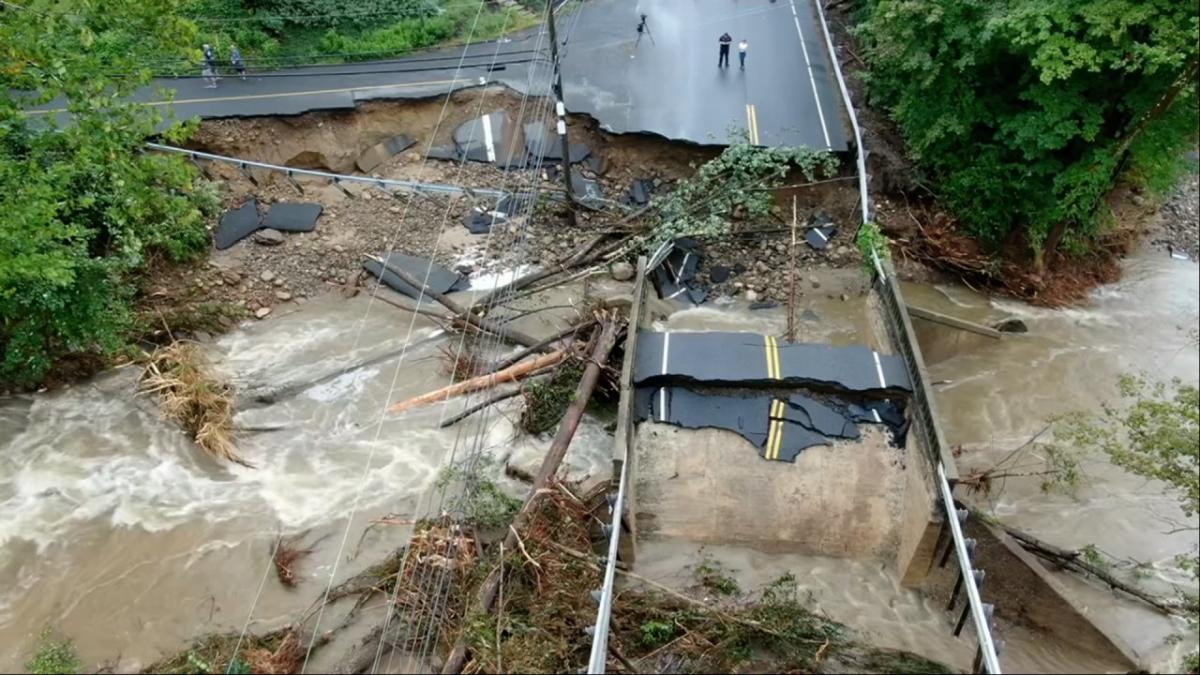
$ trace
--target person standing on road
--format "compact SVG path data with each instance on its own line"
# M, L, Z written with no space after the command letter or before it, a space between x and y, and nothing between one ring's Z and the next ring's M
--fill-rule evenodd
M729 58L730 46L732 42L732 37L726 32L719 37L719 56L718 67L728 67L729 63Z
M209 44L203 44L203 51L204 63L202 73L205 80L207 81L206 88L217 88L216 57L215 53Z
M748 46L748 41L744 38L742 38L738 45L739 53L740 69L745 70L745 63Z
M230 59L233 67L242 80L245 80L245 74L246 68L241 54L236 45L230 45Z

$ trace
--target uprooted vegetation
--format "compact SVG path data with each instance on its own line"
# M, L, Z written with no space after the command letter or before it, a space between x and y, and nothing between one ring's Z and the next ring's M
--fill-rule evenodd
M596 606L591 593L602 585L602 560L593 553L595 538L592 524L604 506L604 485L586 495L570 484L553 482L536 494L518 525L511 547L483 535L479 525L445 516L419 522L407 547L330 590L324 602L354 601L348 617L334 628L323 631L314 648L321 649L365 607L383 599L387 609L386 635L379 626L338 667L341 672L362 672L379 658L378 641L405 654L429 654L435 664L460 641L466 649L465 673L534 672L578 672L586 665L591 647L584 630L595 622ZM943 665L906 652L875 648L858 640L850 630L813 610L789 574L755 592L743 593L725 570L708 559L694 567L695 585L681 592L620 569L625 586L614 598L610 641L613 668L631 672L847 672L932 673L951 672ZM293 672L303 664L307 619L315 614L315 605L296 625L260 636L216 635L200 638L190 649L150 666L146 672ZM494 611L476 605L479 592L494 576L499 578Z
M610 644L616 667L637 672L778 672L840 670L859 672L949 672L945 666L910 654L873 648L856 641L846 628L815 613L801 598L794 578L785 576L753 595L713 605L626 573L632 587L615 596ZM521 533L521 549L491 552L481 564L502 566L503 602L498 602L495 614L472 611L461 628L471 651L464 673L528 672L576 672L586 666L591 641L579 638L595 620L596 605L590 593L601 585L602 573L598 558L592 555L588 502L556 488L539 501ZM699 589L723 576L710 564L697 567ZM720 584L729 591L729 579Z
M249 467L253 466L237 453L234 438L233 420L235 399L232 387L220 379L213 371L199 345L186 342L177 342L159 349L147 357L144 372L139 383L141 393L156 395L164 417L178 424L189 433L198 446L215 459L233 462Z
M248 633L241 635L237 633L209 635L197 640L187 649L172 656L149 665L141 672L171 674L212 673L242 674L251 673L271 675L298 672L303 662L304 652L302 637L294 628L289 627L258 636Z
M574 358L559 364L548 378L526 382L522 389L524 404L520 419L520 426L526 432L532 434L540 434L554 429L573 398L577 384L583 372L583 368Z

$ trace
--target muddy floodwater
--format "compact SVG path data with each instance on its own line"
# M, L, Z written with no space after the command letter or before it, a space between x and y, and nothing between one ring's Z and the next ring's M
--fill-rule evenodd
M277 402L243 407L236 422L247 429L238 447L255 468L220 466L198 452L176 428L160 420L153 401L134 396L135 369L118 369L55 393L0 399L0 671L21 669L42 626L53 625L74 639L85 667L112 659L120 670L137 669L205 632L278 627L306 608L337 564L339 579L363 568L406 540L404 526L375 528L360 541L364 526L384 513L411 514L427 505L441 468L463 442L461 429L437 430L437 421L459 409L440 404L395 417L383 413L386 404L447 383L437 354L446 340L430 322L359 297L348 301L331 295L264 322L252 322L208 345L215 362L243 391L273 395ZM1115 378L1125 371L1196 380L1199 364L1185 332L1197 328L1197 265L1150 253L1130 258L1123 281L1098 290L1088 306L1053 311L978 295L958 286L906 286L912 303L982 322L1017 316L1031 332L995 341L917 322L936 390L948 440L965 445L962 466L983 466L1039 429L1050 414L1097 407L1115 395ZM1194 534L1167 535L1163 517L1182 518L1160 487L1095 462L1089 462L1089 478L1075 497L1042 494L1036 481L1012 481L988 503L1005 520L1064 547L1092 544L1118 557L1137 557L1154 563L1151 582L1161 589L1183 581L1170 560L1194 543ZM791 570L829 616L866 631L883 643L967 666L970 647L950 637L940 605L900 588L880 564L758 554L744 549L714 549L750 588ZM1190 642L1168 646L1163 637L1185 628L1111 594L1067 580L1085 596L1091 615L1133 645L1151 667L1162 666ZM800 339L846 343L866 326L851 269L805 293ZM671 329L783 330L783 310L749 311L738 305L715 304L671 317ZM498 457L535 462L548 440L519 438L513 423L514 400L479 429L484 445ZM268 557L277 534L302 534L317 545L300 570L300 588L288 590L269 577ZM611 442L598 421L587 422L567 455L575 476L606 472ZM696 547L660 541L646 546L641 573L675 584L697 557ZM1013 668L1067 672L1074 668L1031 635L1003 635L1020 654ZM339 375L346 365L372 363Z

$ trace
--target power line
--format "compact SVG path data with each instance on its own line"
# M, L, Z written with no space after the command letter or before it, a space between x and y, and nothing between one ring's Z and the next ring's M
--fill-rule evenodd
M316 620L312 630L312 636L306 654L302 672L306 667L317 638L320 624L336 574L358 507L377 443L373 443L365 465L358 491L356 492L351 512L348 518L340 545L330 573L329 579ZM376 442L382 432L383 424L386 418L388 406L396 385L412 334L418 314L414 311L405 341L405 346L397 363L390 386L382 407L374 436ZM440 245L445 228L445 220L441 226L426 271L425 277L422 281L422 285L426 287L434 263L433 260ZM431 147L437 131L445 117L451 97L447 96L444 102L437 126L429 138ZM480 1L470 33L473 35L483 10L485 0ZM397 227L389 244L389 251L395 240L395 235L399 230L400 225L403 221L403 217L397 221ZM372 295L372 301L382 283L382 274ZM460 176L467 160L464 155L459 171ZM417 302L418 309L425 295L420 293ZM412 197L406 207L405 214L412 203ZM466 52L465 48L463 57L465 60ZM360 324L359 336L361 336L361 326ZM450 208L448 204L447 216ZM359 338L356 336L356 345Z
M439 633L438 616L443 609L443 591L448 571L437 574L437 582L430 587L430 569L421 571L416 586L423 597L433 597L432 605L417 617L417 622L408 633L412 637L421 636L418 664L422 662L435 641L430 638L430 633ZM461 514L465 503L477 489L478 462L482 448L482 432L487 426L487 417L490 411L485 410L479 419L474 441L469 456L463 462L468 465L465 474L467 484L451 509ZM377 668L385 644L388 640L388 628L396 611L396 605L400 584L398 583L388 604L373 671ZM518 125L525 116L529 93L532 89L533 72L531 70L518 117ZM450 463L454 465L463 441L463 427L459 427L451 454ZM549 109L550 98L544 96L538 103L538 112L532 116L536 119L544 119ZM439 491L438 504L434 512L443 513L448 485ZM461 334L455 356L456 364L464 350L466 336ZM532 228L526 220L521 231L525 236L521 243L528 247L528 231ZM532 212L533 201L518 207L517 215L526 210ZM531 185L536 186L541 177L536 167L532 174ZM407 559L412 552L411 544L406 550L400 568L405 569ZM487 340L488 346L498 345L500 340L496 335ZM485 255L491 250L493 236L489 233ZM488 309L498 303L500 299L497 295L489 300ZM445 400L442 405L442 418L451 403ZM545 158L539 155L535 164L540 167ZM468 406L472 395L468 396L463 405ZM427 626L423 633L420 628L424 620ZM539 35L539 42L545 34L544 29ZM529 159L528 154L525 159L527 169ZM387 670L391 670L390 656Z

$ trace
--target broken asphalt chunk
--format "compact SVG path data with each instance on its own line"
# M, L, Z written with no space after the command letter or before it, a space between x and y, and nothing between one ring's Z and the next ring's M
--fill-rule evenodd
M255 199L250 199L240 207L226 212L222 216L214 233L214 245L219 250L225 250L242 239L259 230L262 226Z
M394 156L407 149L416 143L415 139L405 135L399 135L387 139L369 148L361 154L356 161L357 168L364 173L368 173Z
M598 206L603 203L603 195L599 184L597 181L584 177L579 170L573 168L571 171L571 182L572 192L575 198L580 202L586 205Z
M264 227L286 232L309 232L315 229L316 223L322 212L323 208L320 204L312 203L290 203L280 202L272 205L262 223Z
M524 125L523 129L526 154L530 156L536 164L544 161L557 162L562 161L562 144L557 132L552 131L548 124L541 122L532 122ZM593 154L587 145L579 143L569 143L569 151L571 164L582 162Z
M428 159L455 161L462 159L456 147L444 146L431 147L424 156Z
M417 279L425 280L425 284L430 290L440 293L463 290L469 285L468 280L463 276L441 266L428 259L397 252L391 252L386 259L389 265L405 270ZM371 274L380 278L384 284L396 291L414 299L419 299L421 292L373 260L369 260L362 266Z
M829 240L836 234L838 228L831 226L824 227L816 227L808 229L805 234L806 243L814 250L823 250L827 248Z

